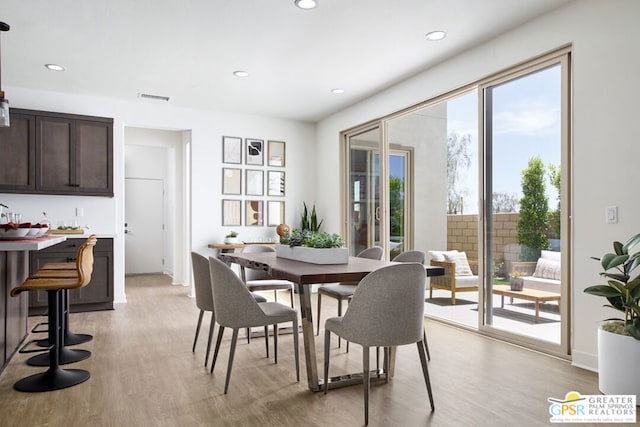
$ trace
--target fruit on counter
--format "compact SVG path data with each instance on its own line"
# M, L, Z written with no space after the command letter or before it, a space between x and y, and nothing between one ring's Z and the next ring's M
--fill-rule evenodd
M18 228L32 228L32 227L31 223L20 223L19 225L18 223Z
M5 224L0 224L0 228L2 228L5 232L11 230L15 230L19 228L18 224L12 223L14 222L10 222Z
M43 224L37 223L32 225L31 224L31 228L47 228L49 227L48 224Z

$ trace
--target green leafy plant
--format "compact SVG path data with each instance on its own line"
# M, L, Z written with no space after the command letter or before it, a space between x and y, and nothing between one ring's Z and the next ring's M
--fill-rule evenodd
M345 242L341 236L337 234L330 234L326 232L313 232L308 230L294 229L289 233L284 235L281 239L281 243L288 245L291 247L298 246L305 246L315 248L339 248L343 246Z
M548 248L548 239L547 235L548 227L548 201L545 191L545 185L544 181L545 173L545 167L542 161L539 157L533 157L529 159L528 166L522 172L522 187L523 197L520 201L520 212L519 219L517 223L517 241L521 246L521 260L526 261L532 261L537 260L540 256L541 250Z
M303 231L307 230L313 232L319 232L322 224L323 220L318 221L317 216L316 209L314 204L310 213L305 202L303 202L304 209L301 218L301 228Z
M238 236L238 233L234 231L231 231L224 237L229 238L234 238Z
M591 258L600 261L603 270L599 275L608 279L606 285L597 285L586 288L584 292L593 295L604 297L610 302L604 306L609 307L624 313L624 319L605 319L610 322L604 324L603 328L607 331L631 336L640 341L640 275L633 276L634 271L640 264L640 252L635 252L631 250L640 243L640 234L636 234L625 243L614 241L613 245L614 253L608 253L600 258L593 257Z

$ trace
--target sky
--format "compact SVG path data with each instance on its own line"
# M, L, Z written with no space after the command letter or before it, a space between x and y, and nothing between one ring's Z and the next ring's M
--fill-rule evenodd
M493 164L492 179L494 192L516 194L519 199L522 195L521 188L521 171L526 168L530 157L539 156L545 165L553 164L560 165L561 130L560 125L561 112L560 107L560 66L554 66L492 88L493 102ZM470 203L478 200L477 177L478 130L477 119L477 96L475 91L447 102L448 133L471 134L472 167L460 176L460 184L466 193L464 213L477 213L477 203ZM557 203L557 192L547 179L546 184L550 208L554 210Z

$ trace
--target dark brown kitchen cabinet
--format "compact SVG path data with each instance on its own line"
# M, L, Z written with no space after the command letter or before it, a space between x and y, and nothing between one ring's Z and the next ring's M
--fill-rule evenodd
M11 111L11 126L7 128L0 128L0 151L2 154L0 157L0 190L8 192L35 192L35 115L31 114L19 114Z
M6 131L0 130L0 142L11 148L16 166L13 171L6 171L4 176L0 179L0 192L104 196L113 197L113 119L106 118L25 110L11 109L11 127L6 129L13 129L16 121L17 125L16 130ZM27 131L26 117L32 117Z
M113 289L114 285L113 260L113 238L99 238L94 249L94 265L90 283L85 287L69 291L69 296L72 312L81 312L113 309ZM78 249L86 239L82 238L71 238L61 243L39 251L31 251L30 272L34 273L46 263L55 262L75 262ZM47 296L45 291L29 292L29 314L42 314L47 306Z

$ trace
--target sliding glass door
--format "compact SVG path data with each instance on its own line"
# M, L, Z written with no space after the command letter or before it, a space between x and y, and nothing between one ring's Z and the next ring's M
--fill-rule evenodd
M555 58L488 83L481 89L483 94L485 166L484 237L485 285L482 328L501 334L516 335L526 341L537 341L541 347L565 353L567 349L568 326L566 325L567 273L562 274L567 243L562 211L565 206L561 182L567 179L566 164L563 160L563 132L567 128L563 115L563 62Z

